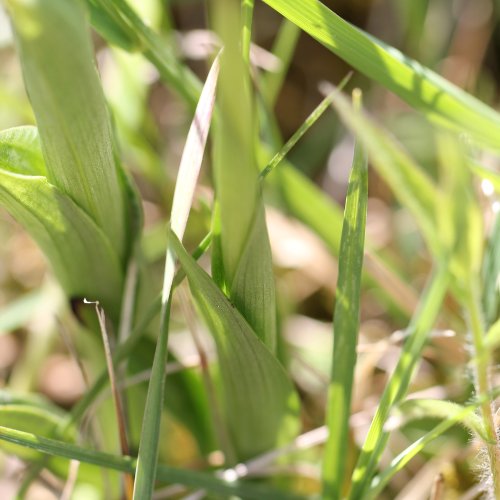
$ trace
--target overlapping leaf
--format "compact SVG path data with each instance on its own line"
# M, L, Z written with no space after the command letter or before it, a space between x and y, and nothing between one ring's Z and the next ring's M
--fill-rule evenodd
M298 431L298 400L292 384L282 366L269 350L259 339L244 318L204 271L195 263L171 232L170 244L187 276L196 303L216 342L221 374L220 384L225 417L239 459L249 458L272 448L281 441L289 439Z

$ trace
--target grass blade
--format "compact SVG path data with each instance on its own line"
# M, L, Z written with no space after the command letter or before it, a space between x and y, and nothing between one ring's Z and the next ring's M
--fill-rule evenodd
M137 462L131 457L123 457L88 449L72 444L44 437L33 433L20 431L10 428L0 426L0 440L51 455L75 460L127 473L133 473ZM207 473L195 471L178 469L159 464L158 471L158 479L166 482L183 484L195 488L202 488L217 494L230 496L235 495L245 498L257 500L261 499L270 500L297 500L301 497L295 495L283 493L277 490L249 483L235 482L227 482Z
M420 110L430 117L458 131L466 131L472 135L476 141L494 150L499 151L498 138L500 134L500 115L491 108L418 63L402 54L396 49L387 45L346 22L318 0L263 0L269 5L359 71L399 96L416 109Z
M353 500L362 498L366 492L388 438L388 433L384 430L384 426L394 405L400 402L405 395L427 339L427 335L438 315L448 284L449 278L447 268L443 265L436 270L422 296L421 302L407 330L408 336L396 367L385 388L376 413L373 419L367 436L361 450L353 475L352 487L349 498Z
M152 498L156 474L159 445L160 423L163 406L163 401L165 385L165 369L168 353L167 349L171 294L175 271L175 255L167 248L161 304L160 331L154 358L143 421L134 489L134 499L145 500ZM182 238L187 222L202 161L211 120L214 103L219 67L218 57L213 64L200 98L181 159L173 202L171 217L171 227L173 233Z
M329 435L325 448L323 462L323 498L340 499L345 472L346 456L348 451L349 425L353 381L356 362L356 352L358 333L362 269L367 208L368 188L367 158L361 147L357 144L348 187L338 264L339 269L334 316L334 345L331 380L329 385L326 422L329 430ZM360 102L360 93L355 93L353 98Z
M383 177L403 206L407 207L412 213L420 227L428 245L435 255L441 256L442 250L439 240L436 236L435 217L438 194L437 188L431 180L402 148L390 136L377 126L365 115L361 113L355 113L347 98L340 93L336 93L333 98L333 104L342 120L364 146L379 174Z
M273 171L302 137L330 106L332 104L335 91L334 90L320 102L320 103L306 119L280 150L268 163L260 173L261 180L263 179ZM348 82L352 74L348 74L339 85L338 89L343 89Z

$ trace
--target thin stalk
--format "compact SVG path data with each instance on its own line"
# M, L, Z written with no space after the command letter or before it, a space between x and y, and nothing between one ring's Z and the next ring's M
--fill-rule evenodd
M111 351L110 340L106 325L106 319L104 311L98 302L94 302L96 312L98 319L102 337L107 367L115 409L121 450L122 455L126 456L130 455L123 405L121 394L117 386ZM127 500L131 500L134 484L133 477L129 474L125 474L124 478L125 486L125 493Z
M468 318L469 324L472 334L473 346L476 354L474 363L477 391L480 395L486 394L491 390L491 386L488 374L489 362L490 357L484 342L485 337L484 322L482 315L480 297L477 287L474 283L466 295L465 304L469 316ZM486 432L491 442L486 444L490 466L494 498L500 498L500 451L498 438L495 426L492 406L491 401L488 399L481 404L481 412Z

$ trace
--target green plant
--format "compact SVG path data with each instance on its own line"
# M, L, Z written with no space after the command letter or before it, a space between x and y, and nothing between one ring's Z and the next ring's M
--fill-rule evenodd
M348 23L317 0L263 0L285 18L273 48L282 65L273 73L260 74L251 61L254 1L211 0L208 4L209 25L222 45L203 84L175 53L170 18L151 28L126 0L5 0L15 35L17 51L36 124L0 131L0 202L39 244L81 323L61 308L62 321L79 334L78 347L99 358L98 331L102 332L115 407L105 404L93 419L90 412L109 381L102 358L95 360L92 380L81 399L67 412L45 401L7 391L0 401L0 438L4 452L18 455L32 466L17 496L21 499L44 467L66 481L66 488L93 486L97 498L151 499L158 486L171 486L166 495L184 494L268 498L299 498L321 494L324 499L367 499L392 494L391 481L418 452L445 436L455 424L462 424L485 450L482 468L489 494L500 497L500 451L495 420L497 389L490 378L494 350L499 344L499 219L488 238L473 179L487 180L498 191L500 176L480 163L479 151L499 154L500 115L487 105L401 53ZM315 234L338 264L333 319L333 348L326 356L322 344L314 360L327 359L330 378L325 420L329 434L320 453L300 449L313 410L295 362L291 340L282 335L286 311L272 254L266 210L268 206L292 216ZM431 134L434 171L424 168L399 140L361 108L361 91L355 90L350 98L341 92L350 82L346 77L337 88L321 87L328 94L288 141L283 141L273 109L300 33L305 32L367 77L398 96L422 114ZM356 445L351 420L358 369L360 318L365 292L370 288L379 293L393 323L407 325L394 369L388 371L365 439ZM433 328L469 329L474 397L467 393L461 402L407 398ZM331 106L356 141L344 211L295 166L289 154L299 148ZM426 256L423 270L427 284L418 294L398 258L380 251L366 232L370 170L383 180L399 204L414 221ZM191 121L175 183L166 173L151 141L159 135L146 102L147 84L131 71L145 60L154 67L164 85L178 95ZM109 108L98 76L89 24L117 51L115 65L127 99L113 99ZM157 228L144 226L141 197L121 159L130 155L137 160L133 172L140 185L145 179L156 189L157 205L170 214L168 225L162 217ZM0 312L0 326L6 331L26 324L35 294ZM163 465L175 449L175 438L194 444L192 455L204 471ZM179 328L185 322L198 361L189 367L169 339ZM322 461L322 478L304 486L287 465ZM408 427L409 444L386 466L383 460L393 431ZM212 167L213 200L196 192L204 157ZM81 425L86 416L103 429L105 451L94 450L96 438ZM195 310L213 340L212 352L200 338ZM83 463L72 486L68 461L72 459ZM157 276L157 258L165 256L162 288ZM312 362L305 367L321 381L325 373ZM210 251L210 273L197 261ZM412 424L438 419L423 432ZM99 322L84 302L95 302ZM251 472L272 477L252 481ZM119 472L130 478L123 488ZM141 7L155 9L153 0ZM183 430L171 431L172 421ZM205 155L208 140L214 147ZM425 18L427 2L420 13Z

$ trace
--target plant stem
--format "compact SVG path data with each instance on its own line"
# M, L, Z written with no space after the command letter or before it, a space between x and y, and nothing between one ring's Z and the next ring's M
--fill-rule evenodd
M466 304L469 315L469 325L472 332L473 342L475 353L475 375L477 387L476 388L479 395L488 393L491 389L488 375L489 361L490 357L484 343L485 334L478 290L476 284L472 284L466 298ZM489 400L485 400L481 406L481 411L485 429L490 441L487 445L487 449L492 477L493 491L495 498L500 498L500 449L494 419L492 405Z

